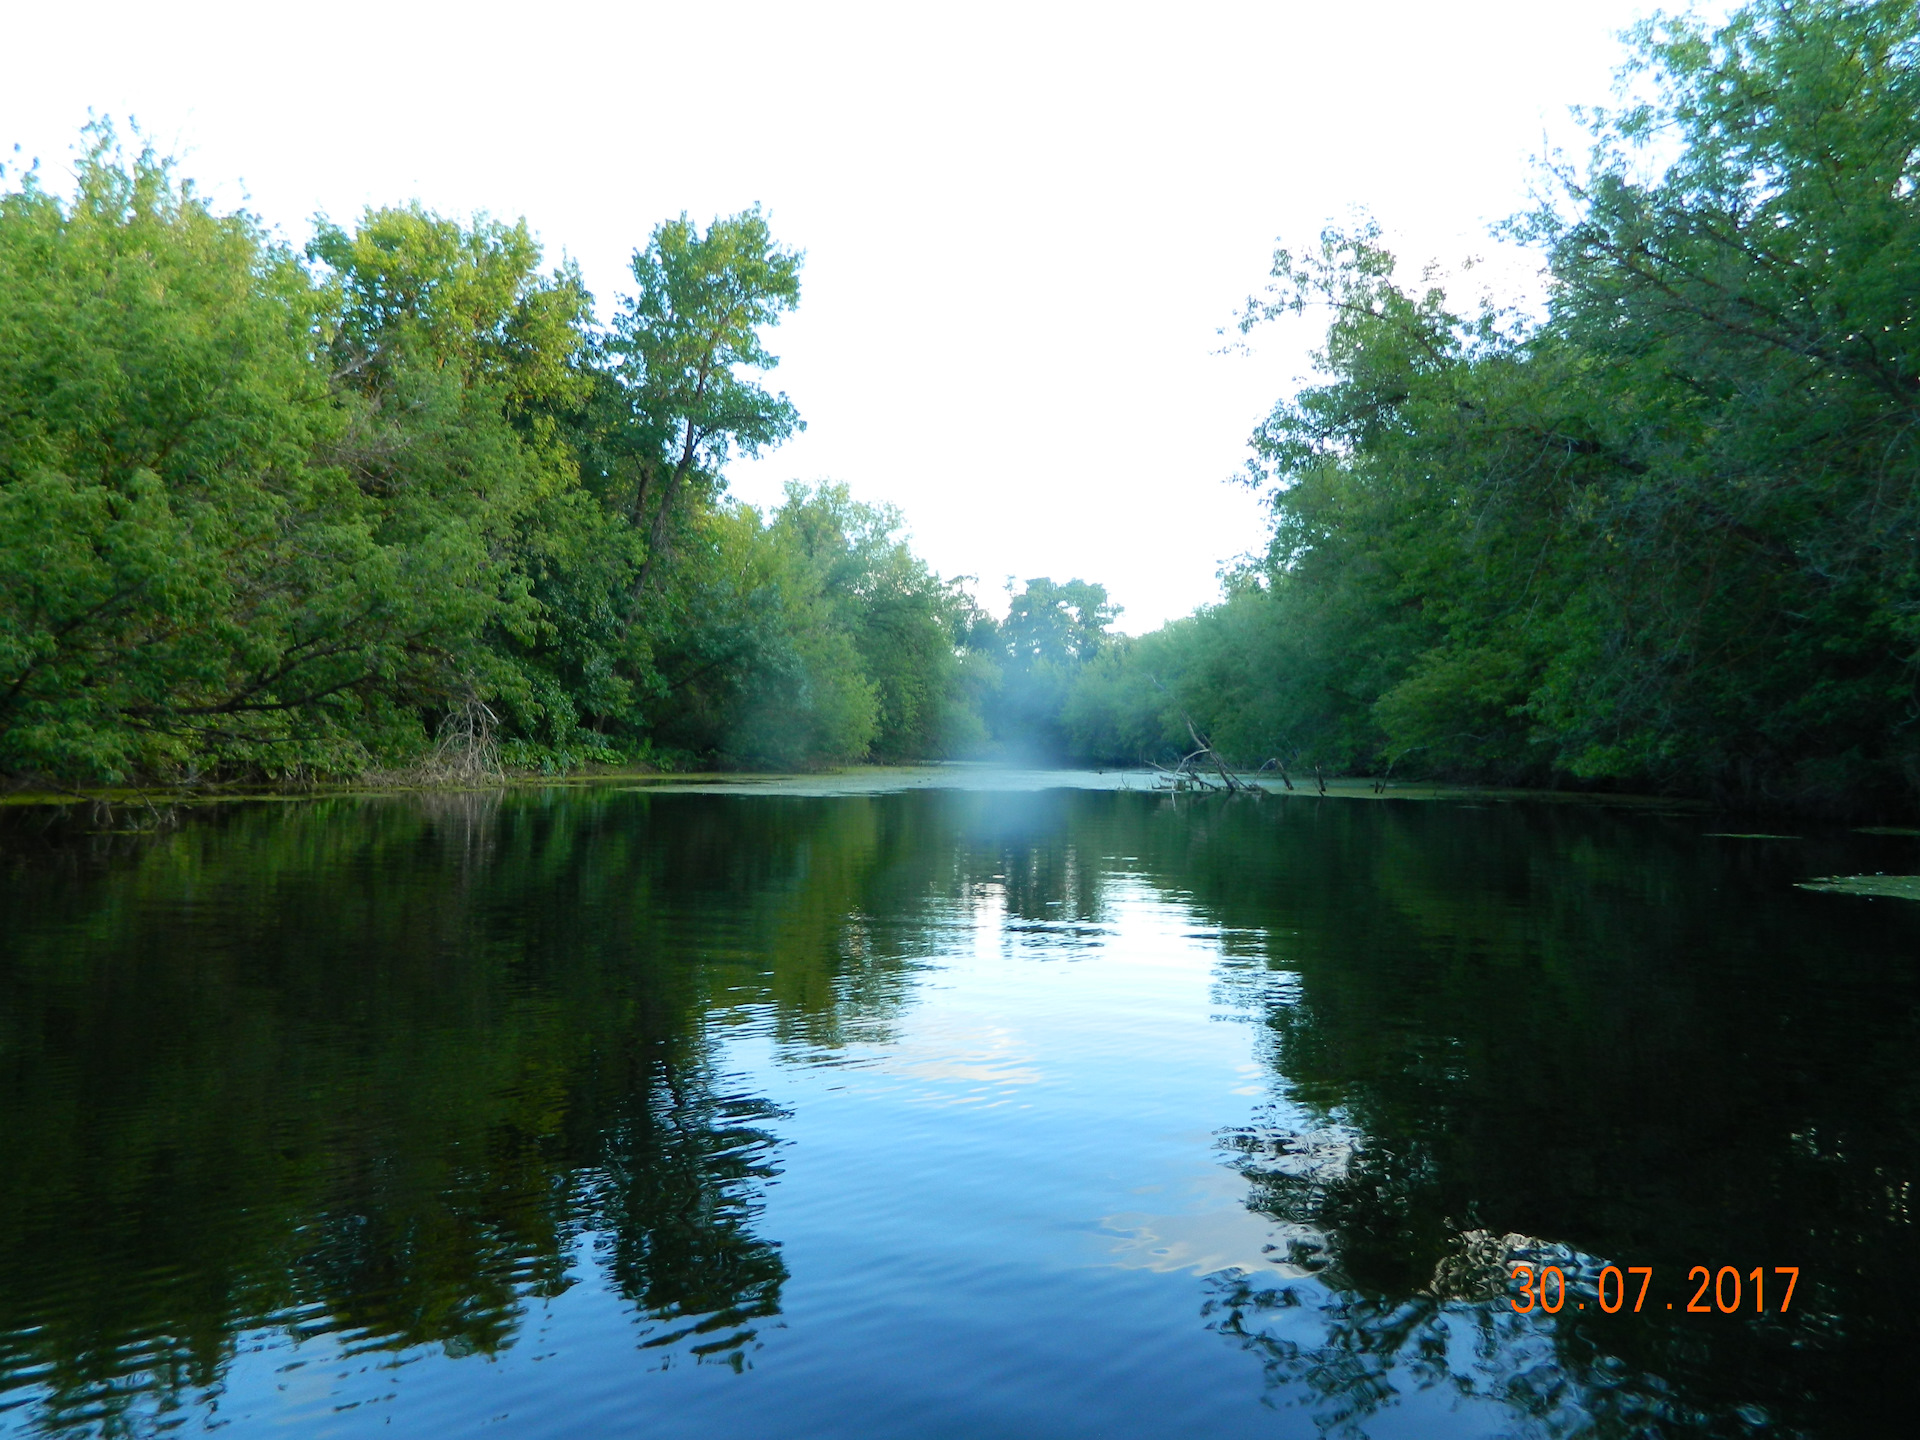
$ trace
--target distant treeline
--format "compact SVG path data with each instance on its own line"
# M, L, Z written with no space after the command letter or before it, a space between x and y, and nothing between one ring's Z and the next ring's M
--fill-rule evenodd
M1745 802L1911 811L1920 792L1920 28L1913 4L1764 0L1713 32L1673 19L1642 27L1622 108L1595 116L1591 160L1551 172L1556 193L1515 226L1551 267L1544 314L1456 311L1438 287L1403 285L1373 228L1329 230L1310 252L1277 255L1271 288L1248 306L1242 328L1311 310L1331 315L1317 383L1278 407L1255 435L1252 480L1270 496L1275 523L1266 555L1231 578L1225 601L1134 642L1109 644L1073 676L1056 720L1067 750L1087 758L1127 759L1189 748L1187 718L1238 758L1499 781L1653 787Z
M801 424L787 397L764 389L764 332L798 301L801 256L777 244L757 210L698 227L683 217L660 224L632 260L633 288L603 325L575 268L549 268L525 223L455 222L416 206L367 211L351 229L326 223L296 252L244 214L218 213L151 150L129 150L102 124L90 130L70 197L55 196L29 171L0 193L0 775L19 783L343 776L380 768L572 767L588 761L778 765L947 753L981 735L963 652L978 617L964 592L933 574L900 540L898 514L855 503L841 487L795 488L770 516L725 498L722 464L779 442Z

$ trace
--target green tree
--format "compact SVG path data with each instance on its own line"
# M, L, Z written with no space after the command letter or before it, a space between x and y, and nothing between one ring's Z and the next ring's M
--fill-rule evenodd
M1920 454L1911 435L1920 375L1920 20L1909 5L1838 0L1776 3L1748 5L1716 31L1687 18L1651 21L1638 32L1640 102L1596 118L1596 145L1584 173L1565 174L1565 203L1533 218L1559 282L1550 329L1558 342L1599 363L1605 398L1582 418L1615 463L1594 503L1610 559L1589 641L1560 659L1536 703L1577 773L1646 774L1745 795L1810 800L1920 790L1920 745L1912 733L1920 666Z
M1326 232L1316 249L1276 254L1272 285L1243 315L1244 326L1311 312L1328 318L1316 381L1281 403L1254 436L1251 476L1274 507L1269 553L1227 602L1092 672L1074 724L1084 743L1162 730L1166 700L1128 669L1145 663L1201 725L1337 766L1497 779L1658 786L1750 802L1911 811L1920 783L1920 466L1911 423L1920 388L1920 104L1920 14L1907 5L1826 0L1788 6L1766 0L1714 28L1665 18L1639 28L1624 109L1594 114L1595 146L1586 164L1557 171L1561 197L1515 227L1544 248L1553 280L1544 317L1457 312L1435 285L1407 286L1373 228Z
M351 227L320 220L303 256L270 238L250 216L216 214L149 149L128 156L104 125L90 132L72 201L49 194L30 173L0 200L0 774L66 781L359 772L412 762L461 738L467 763L561 768L628 757L791 765L938 753L968 729L955 652L971 603L911 554L895 513L856 504L842 487L795 493L772 522L724 498L726 459L777 443L800 425L791 403L756 378L776 363L761 335L797 302L800 255L775 243L757 209L697 229L685 217L660 225L633 261L638 289L604 330L574 266L549 267L527 222L443 217L419 204L366 210Z
M789 485L785 502L769 518L742 504L710 511L677 565L676 595L688 608L672 628L677 638L660 651L665 687L658 713L662 742L694 756L785 766L877 758L897 760L950 754L979 742L979 723L959 651L975 613L962 587L935 575L901 538L899 512L856 502L844 485Z
M379 517L380 533L398 544L471 554L476 585L490 602L485 628L463 646L441 704L474 698L501 707L520 758L594 752L598 737L581 729L582 718L630 709L634 692L615 667L625 657L620 626L608 623L612 593L630 584L638 554L625 525L609 515L580 484L579 433L597 381L591 301L571 267L541 274L542 251L523 220L510 225L480 215L469 225L414 207L366 211L353 233L323 221L309 247L334 305L327 354L334 391L350 422L331 455L353 475Z
M629 510L630 523L647 531L647 555L634 586L635 609L658 563L669 554L673 525L690 479L716 480L720 467L734 449L751 456L804 426L785 393L772 394L745 372L770 370L779 362L765 347L760 333L797 305L802 254L776 244L758 207L712 222L704 234L684 214L656 227L645 249L635 252L631 268L638 289L620 306L609 345L639 421L662 441L659 457L637 467Z
M877 705L873 752L883 759L924 758L948 754L978 738L978 725L962 692L958 651L974 609L960 584L942 580L910 548L901 533L906 521L896 508L857 503L844 485L823 484L811 490L795 483L774 518L775 537L796 547L819 576L821 590L859 653L861 671L874 687Z
M410 701L441 683L451 647L485 620L473 586L484 556L436 536L399 544L382 534L377 508L329 453L347 429L311 347L327 326L326 300L291 254L244 215L219 216L149 148L127 155L104 123L90 128L70 203L48 194L31 173L0 199L0 769L76 780L235 765L279 775L310 767L351 770L408 745L418 732Z
M856 640L843 624L822 567L775 522L770 524L752 507L737 504L717 512L707 523L718 544L717 563L705 588L703 622L689 629L704 650L721 640L723 666L703 677L708 708L703 729L689 737L692 747L732 763L790 768L865 759L878 727L879 696L864 670Z
M995 738L1003 747L1048 758L1059 758L1070 749L1062 718L1072 687L1087 666L1114 642L1107 630L1121 610L1110 602L1104 586L1075 578L1063 584L1038 576L1010 595L1008 615L991 636L999 653L999 671L988 723Z

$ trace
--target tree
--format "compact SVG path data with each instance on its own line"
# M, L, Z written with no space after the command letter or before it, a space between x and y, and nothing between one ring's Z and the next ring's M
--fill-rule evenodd
M78 780L235 765L278 775L308 767L355 770L418 736L408 696L434 683L452 645L482 621L472 604L475 554L455 544L395 545L381 534L374 503L329 456L345 425L311 345L327 324L325 299L293 256L243 214L218 216L148 147L127 155L105 123L90 128L71 203L45 193L31 174L0 200L0 770Z
M581 485L576 431L596 385L591 299L570 266L543 275L541 250L524 221L509 224L481 216L466 224L414 206L367 210L352 232L322 221L308 249L332 301L326 353L333 391L349 422L329 456L347 468L366 495L384 537L402 545L469 552L485 606L484 631L463 647L434 704L485 703L499 708L524 753L532 740L544 755L580 746L579 712L630 706L631 690L612 680L602 653L619 639L593 624L591 590L629 584L633 555Z
M632 525L647 530L647 554L633 588L633 610L669 549L671 527L685 485L699 473L712 478L733 449L752 456L804 426L791 402L738 372L771 370L778 362L766 349L759 333L797 305L802 254L776 244L758 207L713 222L703 235L685 214L656 227L646 248L635 253L631 266L638 290L622 304L610 346L639 420L662 439L662 454L637 472L629 512Z
M1009 614L1001 629L1010 656L1019 660L1062 666L1091 659L1109 639L1107 631L1121 610L1110 602L1104 586L1075 578L1058 585L1047 576L1028 580L1022 590L1010 598Z
M773 521L724 499L724 461L779 441L800 425L792 405L755 378L775 363L760 335L798 301L799 254L776 245L757 209L697 229L684 218L661 225L633 262L639 289L605 331L573 266L547 267L527 222L448 218L418 204L366 210L351 227L321 220L303 255L273 240L250 216L216 214L149 149L127 155L104 124L91 130L71 201L48 194L31 173L0 195L0 774L71 781L357 773L419 761L464 739L463 769L504 763L553 769L644 755L786 765L928 753L947 744L960 711L954 645L970 603L910 553L893 512L859 505L840 486L795 493Z
M847 632L859 653L861 671L874 687L877 705L872 751L887 759L929 758L947 754L977 733L962 691L958 648L972 614L972 603L958 583L941 580L910 548L901 534L905 518L892 506L873 506L854 501L845 485L823 484L811 490L791 483L773 524L776 539L794 546L818 575L821 591L833 608L836 624Z
M1251 476L1274 508L1270 548L1250 586L1098 673L1074 724L1086 735L1151 732L1160 702L1126 675L1148 655L1202 726L1293 746L1316 761L1366 771L1392 766L1463 778L1653 786L1744 802L1910 812L1920 790L1920 479L1920 259L1920 11L1874 0L1761 1L1713 31L1691 20L1656 19L1639 29L1625 108L1596 114L1592 156L1555 172L1560 197L1514 228L1544 248L1553 281L1544 317L1457 312L1433 284L1407 285L1373 228L1325 232L1317 249L1276 254L1271 289L1248 305L1244 325L1315 311L1328 319L1315 382L1281 403L1254 436ZM1265 615L1244 632L1258 661L1241 682L1213 663L1240 620Z
M1607 396L1590 420L1594 440L1618 458L1595 504L1612 559L1592 643L1564 657L1538 701L1542 717L1567 736L1569 764L1587 774L1647 774L1752 797L1818 799L1920 790L1920 755L1911 724L1920 704L1920 457L1913 436L1920 366L1920 13L1884 0L1750 4L1714 32L1687 18L1651 21L1637 33L1642 101L1596 118L1596 144L1584 173L1565 171L1563 203L1534 217L1532 233L1547 245L1559 284L1550 329L1557 342L1597 360Z
M1067 744L1062 719L1071 687L1087 665L1113 642L1107 630L1119 612L1101 585L1075 578L1061 585L1046 577L1036 577L1010 597L1008 618L999 626L995 637L1002 659L998 690L993 700L990 728L998 741L1017 750L1032 750L1047 758L1066 754Z

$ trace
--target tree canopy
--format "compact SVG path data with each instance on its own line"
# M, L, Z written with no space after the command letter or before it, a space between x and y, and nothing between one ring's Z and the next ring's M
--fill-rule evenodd
M1719 26L1659 16L1636 29L1619 107L1591 112L1591 151L1543 170L1546 198L1507 229L1542 258L1548 289L1538 313L1459 305L1429 279L1414 280L1366 221L1279 251L1241 326L1325 320L1315 373L1254 431L1246 478L1269 502L1272 526L1216 604L1137 640L1111 633L1118 611L1097 583L1030 578L999 622L911 554L899 515L821 483L763 514L727 496L725 464L778 444L802 425L795 403L769 387L769 331L798 304L802 261L756 208L700 226L684 214L653 228L604 324L574 267L549 267L528 224L396 206L320 226L298 253L246 214L217 212L161 158L93 126L68 197L24 174L0 193L0 772L18 782L347 775L463 754L548 769L598 760L786 765L954 754L980 745L1055 758L1141 760L1207 735L1224 754L1368 773L1642 788L1861 812L1913 809L1920 779L1920 12L1893 0L1755 0Z
M793 403L766 388L767 330L798 303L801 254L778 243L757 208L699 227L684 215L658 225L633 258L634 287L605 326L574 267L549 268L527 222L443 217L418 204L367 210L351 227L323 220L298 253L245 213L219 213L149 147L127 148L104 122L89 129L71 196L54 195L29 171L0 194L0 773L29 784L345 775L431 762L455 739L488 762L563 769L589 760L802 765L883 755L933 756L970 733L955 650L960 598L906 549L899 515L858 505L842 487L796 492L769 518L725 495L725 461L775 445L802 425Z
M1328 230L1314 248L1276 254L1271 287L1247 306L1244 327L1310 312L1328 316L1317 381L1281 403L1253 435L1250 477L1273 506L1267 553L1237 576L1224 602L1092 669L1067 708L1082 752L1111 755L1164 743L1173 699L1247 759L1300 757L1333 767L1525 782L1653 786L1744 802L1911 809L1920 777L1920 460L1913 429L1920 388L1920 13L1904 4L1762 0L1714 31L1691 19L1657 18L1638 29L1622 108L1592 115L1594 146L1584 163L1553 169L1554 194L1512 229L1543 252L1551 282L1543 315L1457 310L1438 286L1408 284L1373 226Z

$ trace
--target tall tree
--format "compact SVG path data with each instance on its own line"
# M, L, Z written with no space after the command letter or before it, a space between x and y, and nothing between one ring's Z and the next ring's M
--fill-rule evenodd
M1273 288L1248 309L1247 323L1311 311L1328 317L1317 380L1281 404L1254 437L1254 477L1273 505L1272 549L1249 587L1123 658L1162 666L1202 724L1332 764L1508 780L1576 780L1685 790L1730 800L1911 813L1920 795L1920 52L1920 9L1890 0L1757 0L1717 27L1665 17L1640 26L1623 109L1596 113L1591 157L1558 172L1559 198L1515 228L1543 247L1552 278L1544 317L1458 312L1433 285L1408 286L1373 230L1328 231L1317 249L1276 256ZM1152 689L1107 666L1077 713L1087 735L1152 732ZM1212 661L1238 630L1261 659L1230 686Z
M218 215L148 147L127 154L105 124L91 127L70 202L46 193L32 176L0 199L0 769L75 780L236 767L282 774L306 768L354 771L418 735L413 700L436 684L450 653L485 622L486 601L471 582L485 559L463 544L413 545L381 532L377 505L330 457L346 421L314 356L314 338L328 329L327 300L293 255L244 214Z
M898 516L859 505L838 487L793 497L775 519L724 499L724 461L777 442L800 426L790 401L764 387L765 331L797 303L800 254L777 245L757 209L697 228L683 217L660 226L633 263L639 289L604 330L573 266L548 267L527 223L446 218L419 205L366 210L351 226L321 221L303 255L273 240L250 216L216 214L149 149L128 155L103 125L91 131L71 200L48 193L31 173L0 192L0 775L71 781L345 773L417 762L569 768L584 761L647 757L803 765L867 754L924 755L952 733L959 597L898 539Z
M1110 602L1104 586L1074 578L1062 584L1037 576L1011 597L1002 632L1011 658L1033 662L1068 664L1092 658L1109 639L1108 630L1121 609Z
M1764 0L1741 9L1716 31L1688 18L1650 21L1638 33L1640 102L1602 117L1586 170L1565 173L1565 203L1535 218L1559 281L1549 332L1567 348L1595 359L1605 398L1588 423L1592 440L1618 458L1596 501L1612 559L1595 637L1556 670L1538 708L1567 737L1573 763L1596 773L1654 773L1751 795L1813 796L1920 788L1920 442L1920 11L1897 0Z
M752 456L805 426L785 394L768 392L750 373L773 369L779 360L766 349L760 333L797 305L802 253L777 245L758 207L713 222L704 233L684 214L655 228L647 246L631 260L637 291L620 306L610 346L639 416L659 433L664 444L659 460L638 470L629 512L633 526L647 530L648 550L633 587L633 612L670 548L674 517L690 477L714 474L733 450Z

